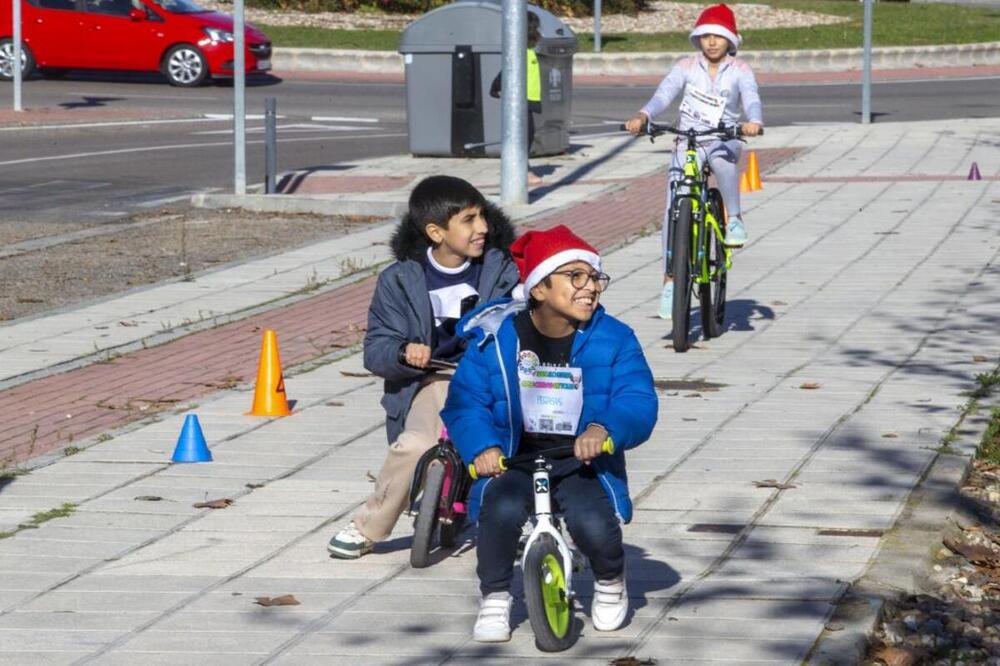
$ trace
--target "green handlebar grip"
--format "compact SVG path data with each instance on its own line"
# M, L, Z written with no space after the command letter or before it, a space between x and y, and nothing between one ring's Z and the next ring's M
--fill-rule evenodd
M615 446L613 441L609 436L602 445L602 452L608 454L613 454L615 450Z

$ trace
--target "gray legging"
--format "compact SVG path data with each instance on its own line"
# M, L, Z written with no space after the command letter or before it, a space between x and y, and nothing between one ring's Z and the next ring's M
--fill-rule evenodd
M698 148L699 169L707 156L725 205L728 217L733 218L741 216L738 170L737 166L742 152L742 142L734 139L725 142L717 139L700 144ZM665 273L669 269L670 253L672 239L669 236L669 213L671 205L671 183L682 179L685 154L686 140L676 140L670 168L668 172L667 198L661 234Z

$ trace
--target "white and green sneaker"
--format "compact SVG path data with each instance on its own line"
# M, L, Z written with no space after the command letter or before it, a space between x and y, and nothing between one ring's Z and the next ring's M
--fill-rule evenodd
M341 559L357 559L370 552L374 548L375 542L367 538L359 532L353 522L336 534L329 542L328 549L332 556Z

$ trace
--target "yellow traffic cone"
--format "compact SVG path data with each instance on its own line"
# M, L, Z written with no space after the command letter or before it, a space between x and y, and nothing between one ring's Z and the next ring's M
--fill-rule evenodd
M245 415L275 417L286 416L292 413L288 405L281 367L276 332L267 328L263 333L262 348L259 363L258 372L252 409Z
M750 182L748 175L745 170L741 175L740 179L739 188L740 193L748 193L753 191Z

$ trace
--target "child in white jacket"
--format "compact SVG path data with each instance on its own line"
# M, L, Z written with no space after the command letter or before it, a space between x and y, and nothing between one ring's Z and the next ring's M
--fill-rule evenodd
M731 125L739 123L742 113L748 120L742 123L743 135L758 136L763 125L762 108L755 77L749 65L735 56L741 40L733 13L724 3L707 8L701 15L689 37L692 43L700 52L677 62L642 109L625 124L632 134L639 134L647 121L662 113L679 94L684 93L680 109L680 129L711 129L721 123ZM737 166L742 150L741 141L707 138L699 147L699 160L708 159L717 180L727 211L726 244L732 247L739 247L745 244L748 238L742 221ZM659 316L665 319L670 319L673 294L672 278L666 273L669 269L668 222L671 188L668 182L668 197L662 234L665 265L664 287L661 294ZM683 175L684 147L678 142L675 146L668 180L679 180ZM700 105L690 91L722 99L719 105ZM705 111L715 107L715 115Z

